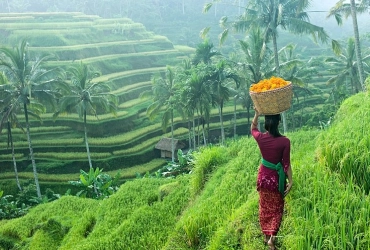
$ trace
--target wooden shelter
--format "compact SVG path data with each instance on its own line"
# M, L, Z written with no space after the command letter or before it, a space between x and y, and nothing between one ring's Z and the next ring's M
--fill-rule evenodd
M155 146L155 148L161 151L161 158L172 158L172 146L171 148L172 139L170 138L162 138ZM184 148L185 146L182 142L177 139L174 139L174 150L175 148L174 155L175 159L177 159L177 150L180 149Z

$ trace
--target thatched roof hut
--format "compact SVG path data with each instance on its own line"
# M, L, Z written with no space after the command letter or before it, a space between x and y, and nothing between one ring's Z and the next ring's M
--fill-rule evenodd
M161 157L164 158L172 158L172 146L171 148L172 139L170 138L162 138L155 146L155 148L161 151ZM177 139L174 139L175 158L177 158L177 153L176 153L178 149L181 149L185 147L184 143L183 143Z

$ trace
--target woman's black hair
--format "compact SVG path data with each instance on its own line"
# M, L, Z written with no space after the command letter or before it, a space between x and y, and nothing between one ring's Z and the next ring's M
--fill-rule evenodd
M265 115L265 122L264 126L265 130L266 130L274 137L278 137L282 136L279 131L278 127L279 123L281 120L281 115L279 114L275 114L277 115Z

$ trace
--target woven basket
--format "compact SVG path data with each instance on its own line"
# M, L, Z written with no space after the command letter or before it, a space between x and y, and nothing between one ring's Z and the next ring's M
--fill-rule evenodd
M289 109L291 105L291 102L293 94L293 86L290 81L286 86L277 89L260 92L254 92L250 91L250 95L254 104L255 108L263 115L269 115L278 114Z

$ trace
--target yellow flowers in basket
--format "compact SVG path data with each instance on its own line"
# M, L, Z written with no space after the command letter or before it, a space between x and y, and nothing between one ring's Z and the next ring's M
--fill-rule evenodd
M269 79L265 79L255 84L250 87L250 95L252 100L255 107L261 114L268 115L277 114L282 112L290 108L291 103L293 94L293 86L290 81L285 81L284 79L277 77L272 77Z
M276 77L274 76L269 79L264 79L260 81L256 84L254 84L250 87L250 91L258 93L276 89L286 86L289 82L279 77Z

